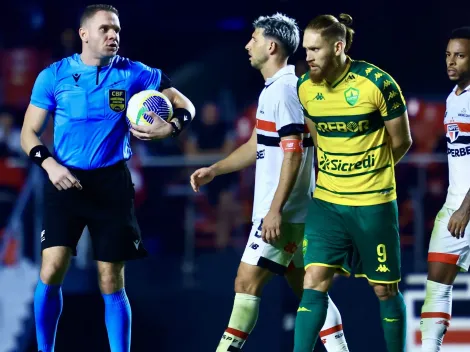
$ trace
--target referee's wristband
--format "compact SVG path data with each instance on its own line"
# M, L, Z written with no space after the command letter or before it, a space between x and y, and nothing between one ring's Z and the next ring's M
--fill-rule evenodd
M179 123L180 127L181 125L180 131L186 128L191 122L192 118L190 113L187 109L183 108L178 108L173 111L173 119L177 119Z
M43 145L37 145L30 150L29 156L32 161L36 164L40 166L41 166L43 161L48 158L53 156L52 155L47 148Z

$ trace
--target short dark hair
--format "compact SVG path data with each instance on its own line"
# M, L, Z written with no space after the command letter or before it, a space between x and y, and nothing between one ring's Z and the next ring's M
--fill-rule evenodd
M261 16L253 22L253 27L256 28L264 29L264 36L274 38L279 42L287 57L288 57L295 53L300 43L300 35L298 25L294 19L280 13L277 13L271 16Z
M463 27L457 28L452 31L449 39L466 39L470 40L470 26L465 26L467 27Z
M353 21L351 16L347 14L340 14L337 19L335 16L326 14L327 15L321 15L316 17L309 22L305 30L309 29L321 32L322 36L328 39L339 40L345 40L345 52L347 52L351 47L353 41L354 31L350 26Z
M83 26L84 22L95 15L96 13L100 11L104 11L111 12L115 14L119 17L119 13L117 9L114 6L105 4L94 4L86 7L80 19L80 26Z

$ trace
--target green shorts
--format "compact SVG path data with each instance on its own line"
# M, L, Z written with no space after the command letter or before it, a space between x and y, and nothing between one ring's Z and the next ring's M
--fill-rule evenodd
M349 276L353 270L356 277L363 277L374 283L395 283L401 280L401 262L399 231L397 202L394 201L377 205L367 206L347 206L330 203L315 198L310 202L305 229L303 248L305 269L313 265L337 268L340 272Z

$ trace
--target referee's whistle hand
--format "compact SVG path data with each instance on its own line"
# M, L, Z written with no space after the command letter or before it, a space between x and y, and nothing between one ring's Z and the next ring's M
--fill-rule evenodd
M82 186L77 178L65 167L56 162L53 158L49 158L44 161L42 165L45 170L48 174L50 180L56 188L60 191L69 189L74 187L80 190L82 189Z
M145 141L157 139L163 139L171 136L173 130L173 126L169 123L164 120L154 112L148 111L145 113L151 117L152 117L153 121L150 126L141 126L131 123L132 129L131 127L130 132L137 138Z

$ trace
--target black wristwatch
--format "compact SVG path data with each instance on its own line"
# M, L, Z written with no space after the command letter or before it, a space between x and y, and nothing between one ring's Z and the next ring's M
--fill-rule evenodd
M173 126L173 130L171 134L171 137L176 137L180 134L181 130L178 127L175 122L171 122L169 123Z

